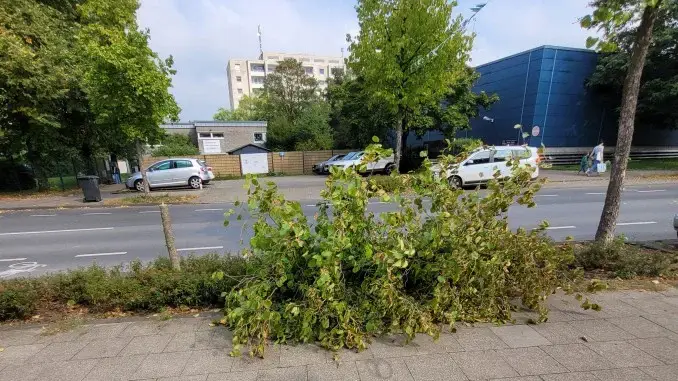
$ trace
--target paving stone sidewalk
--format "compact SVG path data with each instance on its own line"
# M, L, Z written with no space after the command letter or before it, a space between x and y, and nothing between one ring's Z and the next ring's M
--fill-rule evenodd
M210 326L211 317L184 318L162 321L151 318L126 321L112 320L84 326L57 335L45 335L40 327L14 328L0 327L0 381L60 380L161 380L165 381L334 380L481 380L505 379L520 381L601 381L678 380L678 288L661 293L632 291L602 293L592 297L605 308L600 312L580 310L573 298L561 295L553 296L549 302L553 309L548 322L538 325L523 325L530 313L518 313L515 325L495 326L487 324L459 328L455 334L442 334L437 343L422 334L413 341L405 346L400 336L377 339L365 352L341 351L337 361L331 353L313 345L269 347L264 359L228 357L231 334L223 328Z

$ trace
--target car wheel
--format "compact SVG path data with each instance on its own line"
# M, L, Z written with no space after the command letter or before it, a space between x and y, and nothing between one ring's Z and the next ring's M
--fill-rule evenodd
M451 176L448 180L449 185L455 189L462 188L463 184L461 177L457 176Z
M395 169L395 165L393 164L388 164L385 168L384 172L386 175L390 175L393 171Z
M200 178L195 176L189 179L189 186L193 189L200 189L202 183Z
M139 179L134 182L134 189L135 189L140 192L142 192L144 191L143 180L141 179Z

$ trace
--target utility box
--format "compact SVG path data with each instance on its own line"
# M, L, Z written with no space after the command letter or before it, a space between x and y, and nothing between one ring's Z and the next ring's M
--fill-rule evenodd
M83 199L84 202L98 202L102 200L101 193L99 185L99 176L80 176L77 178L79 187L82 189L84 198Z

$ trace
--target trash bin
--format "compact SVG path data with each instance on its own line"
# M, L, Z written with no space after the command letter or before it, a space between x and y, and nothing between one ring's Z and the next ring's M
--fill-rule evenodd
M85 202L92 201L97 202L101 201L101 192L99 186L99 176L80 176L77 178L79 187L82 189Z

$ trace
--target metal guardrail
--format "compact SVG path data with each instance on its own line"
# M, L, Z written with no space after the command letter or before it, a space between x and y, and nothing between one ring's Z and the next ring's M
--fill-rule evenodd
M548 149L544 156L546 157L546 162L555 166L560 165L579 164L582 156L589 152L549 152ZM632 150L630 156L632 160L653 159L667 159L678 158L678 150ZM606 160L611 160L614 149L610 152L606 148Z

